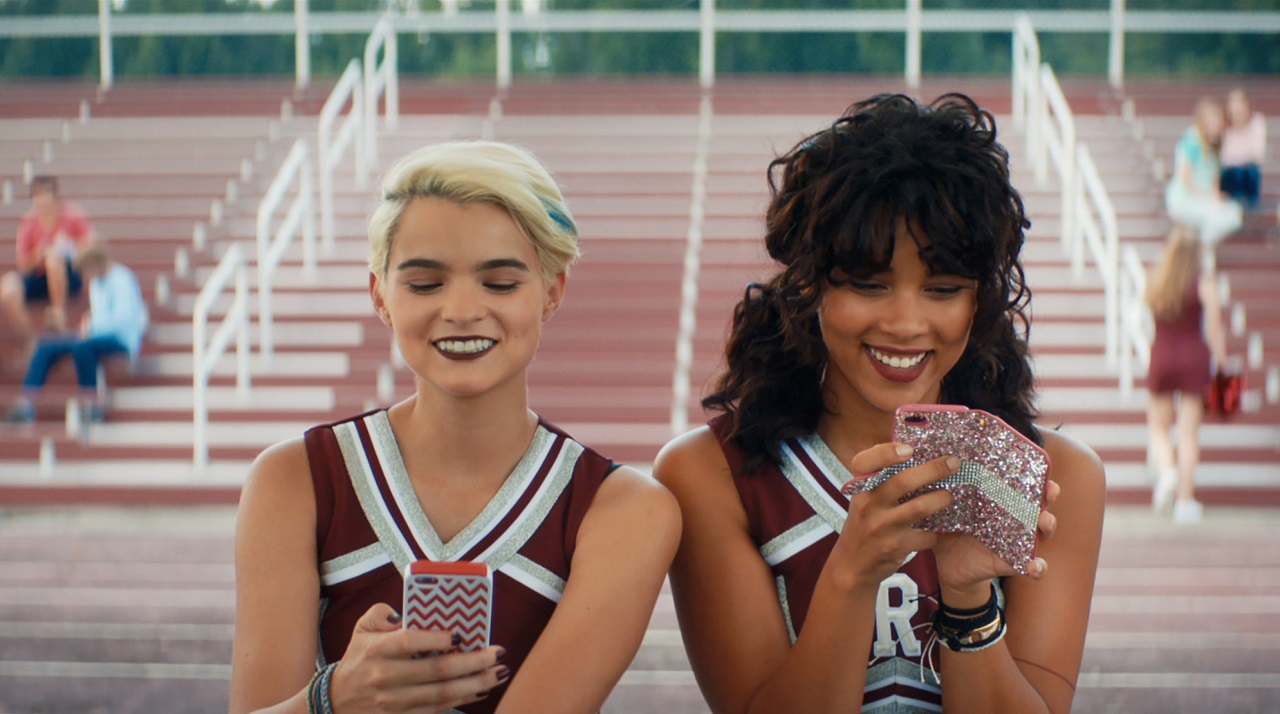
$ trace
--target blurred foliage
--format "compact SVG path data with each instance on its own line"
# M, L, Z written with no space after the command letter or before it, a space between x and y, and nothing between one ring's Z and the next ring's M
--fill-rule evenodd
M697 33L649 32L523 33L512 35L513 70L517 75L657 73L687 75L697 72L699 58ZM718 73L901 72L906 42L901 33L877 32L767 33L723 32L715 40ZM205 36L115 36L113 43L115 75L127 77L199 75L293 75L295 56L292 34ZM1280 74L1280 37L1275 35L1130 33L1125 37L1127 75ZM407 74L450 76L492 75L497 67L493 35L439 33L403 34L399 39L400 70ZM0 77L49 77L96 78L99 73L96 38L0 38ZM931 32L922 37L922 70L927 73L1004 74L1010 70L1011 39L1008 34ZM1106 33L1040 33L1042 56L1062 74L1105 75L1108 45ZM118 15L242 13L292 17L295 0L125 0ZM1108 11L1112 0L923 0L924 10L1055 10ZM905 0L717 0L717 10L902 10ZM363 56L364 34L313 35L311 53L313 76L337 75L353 57ZM1125 0L1128 11L1280 10L1280 0ZM97 15L99 0L0 0L0 23L6 17ZM542 0L542 7L565 12L600 9L697 11L699 0ZM392 7L406 13L438 11L440 0L310 0L310 13L369 13ZM463 12L492 12L494 0L458 0ZM521 0L512 0L513 12L520 12Z

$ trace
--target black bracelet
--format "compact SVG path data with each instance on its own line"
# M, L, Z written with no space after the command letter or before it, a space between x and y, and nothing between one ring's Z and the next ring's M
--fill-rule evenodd
M934 619L934 629L939 639L952 651L972 651L992 645L1003 636L1005 630L1003 612L999 606L996 586L992 582L990 598L983 606L970 609L951 608L939 599L939 606Z
M945 604L939 596L939 613L943 613L952 618L968 619L987 614L996 606L997 598L996 587L994 583L990 583L990 596L987 602L978 607L970 609L964 609L954 608Z
M999 609L999 616L993 626L976 631L955 646L950 643L944 643L948 648L958 652L970 652L983 650L994 645L1002 639L1006 631L1006 623L1003 609Z

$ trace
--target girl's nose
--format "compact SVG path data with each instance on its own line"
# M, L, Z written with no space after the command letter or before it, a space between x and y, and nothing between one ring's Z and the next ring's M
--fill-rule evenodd
M927 327L924 311L920 302L919 296L910 291L894 292L892 297L883 304L884 309L880 321L880 328L887 333L904 339L916 336L926 331Z
M445 293L441 315L444 320L458 324L463 324L476 321L482 318L485 312L483 303L477 291L462 285L453 285Z

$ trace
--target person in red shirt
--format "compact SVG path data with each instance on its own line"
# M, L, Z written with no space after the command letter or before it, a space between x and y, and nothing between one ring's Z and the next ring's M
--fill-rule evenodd
M32 179L30 189L32 208L21 218L17 238L17 268L0 278L0 302L11 320L29 340L34 336L27 308L32 303L47 302L49 306L46 326L55 331L66 330L66 305L68 298L77 296L81 292L82 280L74 266L74 257L78 249L93 241L93 231L87 216L78 205L60 197L56 176L37 176Z

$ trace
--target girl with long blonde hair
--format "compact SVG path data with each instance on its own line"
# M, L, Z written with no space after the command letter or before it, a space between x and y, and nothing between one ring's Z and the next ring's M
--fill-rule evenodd
M1199 431L1204 409L1202 398L1210 379L1213 364L1221 365L1225 359L1225 340L1216 278L1211 268L1202 265L1203 249L1196 233L1188 227L1176 224L1170 233L1163 255L1150 274L1145 299L1155 319L1155 330L1147 379L1149 447L1158 471L1158 479L1153 494L1153 508L1163 511L1172 501L1174 521L1181 523L1196 522L1202 517L1202 505L1194 499L1195 473L1200 458ZM1176 453L1169 435L1176 423L1178 434Z

